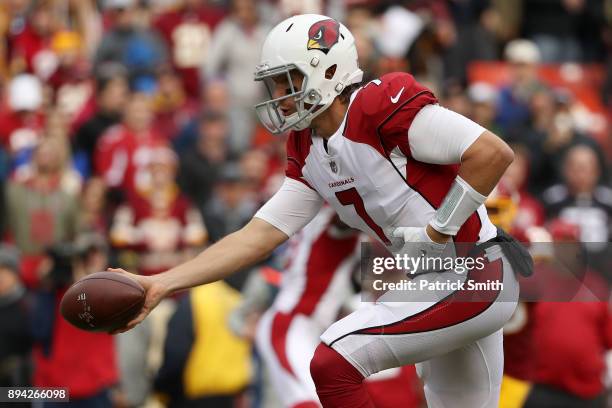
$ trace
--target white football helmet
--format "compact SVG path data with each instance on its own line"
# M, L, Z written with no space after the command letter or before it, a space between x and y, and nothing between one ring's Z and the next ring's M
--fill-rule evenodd
M289 129L302 130L308 127L313 119L329 107L335 98L349 85L361 82L364 73L359 69L357 53L353 36L345 26L337 21L326 16L313 14L305 14L291 17L283 21L273 28L264 42L260 63L256 68L255 80L264 82L270 95L270 99L255 106L256 111L263 125L271 132L277 134L285 132ZM279 98L273 98L274 83L271 78L279 75L286 75L289 81L290 93ZM294 98L297 111L288 116L284 116L279 107L280 102L287 98ZM289 73L293 70L298 70L304 77L301 89L296 89Z

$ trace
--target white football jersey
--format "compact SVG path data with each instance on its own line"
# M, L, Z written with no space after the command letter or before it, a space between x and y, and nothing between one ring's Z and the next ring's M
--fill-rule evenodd
M346 116L338 131L325 142L323 138L313 135L310 129L294 132L289 136L287 147L288 162L287 177L301 182L314 190L335 209L343 222L370 235L375 236L392 251L399 249L402 245L401 239L392 239L392 231L398 227L423 227L432 219L458 173L459 164L428 163L415 159L408 135L411 124L416 115L423 107L438 102L433 94L414 80L411 75L403 73L392 73L371 82L353 94ZM455 242L478 242L485 241L495 236L495 228L488 218L484 205L466 221L455 238Z

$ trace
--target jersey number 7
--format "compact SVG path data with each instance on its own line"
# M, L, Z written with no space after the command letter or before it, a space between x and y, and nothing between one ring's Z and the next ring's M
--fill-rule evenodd
M363 200L355 187L345 190L336 192L335 195L340 203L345 206L352 205L359 216L376 234L384 243L388 245L391 244L390 240L387 238L382 229L371 217L367 212Z

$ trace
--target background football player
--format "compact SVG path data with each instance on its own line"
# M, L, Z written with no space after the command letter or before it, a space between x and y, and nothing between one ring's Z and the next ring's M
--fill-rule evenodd
M313 220L289 241L287 260L278 292L272 305L258 322L256 340L259 354L269 373L271 382L284 408L316 408L320 406L309 368L311 358L319 342L319 336L343 313L355 304L351 276L359 267L360 239L365 238L359 232L344 225L338 218L332 208L325 206ZM417 382L413 366L389 369L367 379L368 392L377 407L418 407L422 396L415 390ZM246 301L250 313L257 312L252 310L252 302Z

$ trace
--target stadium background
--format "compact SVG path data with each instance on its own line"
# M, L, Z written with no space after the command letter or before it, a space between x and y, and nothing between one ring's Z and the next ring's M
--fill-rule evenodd
M608 287L610 258L604 243L610 240L612 197L610 182L612 90L612 0L408 0L403 2L344 0L225 0L3 0L0 4L0 178L4 195L0 209L3 244L0 250L0 385L67 386L83 406L154 406L172 401L173 406L239 407L276 407L265 373L251 345L255 325L279 282L284 247L265 263L227 281L169 299L139 328L117 337L76 331L57 316L57 302L67 284L76 278L112 265L147 274L163 271L245 224L283 180L284 137L274 138L258 125L252 106L264 98L263 89L251 80L263 39L273 25L289 15L307 12L325 13L344 22L355 35L361 64L368 80L393 71L408 71L433 90L443 104L491 129L513 147L517 158L489 204L498 221L525 241L583 242L597 261L600 285ZM594 319L591 311L568 304L534 311L540 320L525 339L516 360L527 361L528 382L517 384L518 395L534 386L568 400L564 406L605 406L604 354L612 344L609 308ZM532 366L544 363L544 373Z

